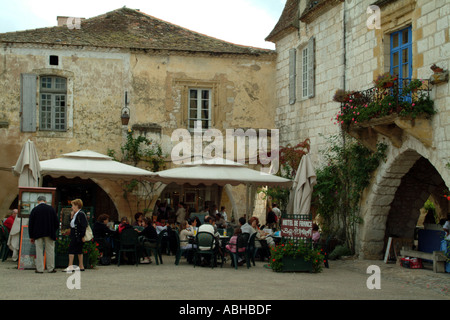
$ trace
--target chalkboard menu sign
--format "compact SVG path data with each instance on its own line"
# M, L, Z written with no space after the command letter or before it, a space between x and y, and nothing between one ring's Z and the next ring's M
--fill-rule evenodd
M30 241L28 229L28 225L23 225L21 228L21 233L18 264L18 269L22 270L27 269L35 269L36 249L35 244Z

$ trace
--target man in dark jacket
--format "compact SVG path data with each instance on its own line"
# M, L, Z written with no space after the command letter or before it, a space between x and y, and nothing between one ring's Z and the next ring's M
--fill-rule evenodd
M31 243L34 243L36 247L36 258L35 262L36 266L36 273L43 273L44 267L44 247L45 245L46 263L47 270L50 274L56 272L55 267L54 254L55 250L56 232L59 226L59 222L55 211L52 206L47 205L45 196L40 196L37 198L38 204L30 213L28 230Z

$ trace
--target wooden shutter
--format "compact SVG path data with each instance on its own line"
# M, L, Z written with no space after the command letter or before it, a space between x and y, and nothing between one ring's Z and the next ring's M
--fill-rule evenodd
M308 98L310 98L314 97L315 91L315 39L314 37L309 40L307 47L308 49L308 62L307 60L308 68Z
M290 49L289 52L289 102L290 104L294 104L296 100L296 49Z
M21 74L21 132L36 132L36 99L37 85L36 87L37 78L36 74Z

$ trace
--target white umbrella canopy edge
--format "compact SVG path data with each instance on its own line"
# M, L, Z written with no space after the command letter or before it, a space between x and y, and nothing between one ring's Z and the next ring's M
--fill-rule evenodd
M242 184L251 184L259 186L281 186L290 187L292 184L292 180L269 174L249 168L242 164L230 161L221 162L222 158L218 160L210 160L188 163L178 167L156 172L153 179L167 184L172 183L181 184L190 183L210 185L214 184L223 185L229 184L234 186Z
M48 160L40 161L42 176L49 175L56 178L64 176L68 178L80 177L81 178L93 178L97 179L128 180L136 179L149 180L156 175L154 172L143 169L112 160L111 157L89 150L85 150L64 154L58 158Z

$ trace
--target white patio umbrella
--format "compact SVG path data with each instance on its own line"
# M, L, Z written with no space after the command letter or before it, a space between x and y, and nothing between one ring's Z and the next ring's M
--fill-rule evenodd
M251 169L242 164L222 158L217 157L211 159L199 160L184 164L179 167L156 172L154 179L163 183L168 184L173 182L179 184L189 183L192 184L202 184L209 185L216 184L223 186L229 184L235 186L241 184L251 184L257 186L281 186L290 187L293 181L281 177L269 174L256 170Z
M312 164L309 154L305 154L302 158L296 173L296 176L293 182L292 188L290 194L289 201L287 209L288 214L302 215L306 215L310 213L311 200L314 186L317 183L315 170Z
M155 175L153 172L115 161L109 156L88 150L85 150L76 152L64 154L60 157L55 159L40 161L42 176L47 175L54 177L59 177L64 176L68 178L80 177L86 179L90 178L101 179L121 179L125 180L140 179L145 180Z
M222 158L217 157L210 159L203 159L184 164L178 167L157 172L154 178L157 181L167 184L173 183L180 184L188 183L193 185L197 185L201 184L208 185L216 184L220 186L232 185L233 186L243 184L247 185L246 202L247 211L249 211L249 188L256 186L280 186L289 187L293 184L291 180L269 174L256 170L251 169L242 164Z
M30 139L24 145L15 166L14 165L13 170L14 174L19 176L19 187L38 187L39 185L40 170L41 170L38 153L34 144Z

